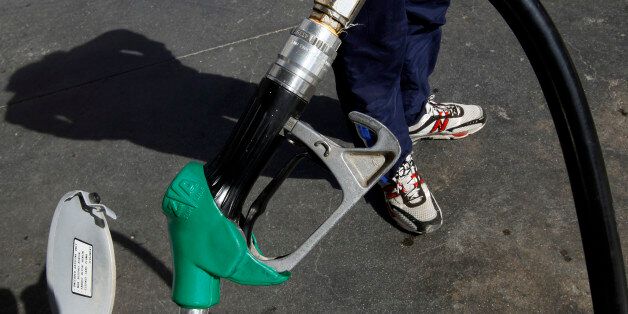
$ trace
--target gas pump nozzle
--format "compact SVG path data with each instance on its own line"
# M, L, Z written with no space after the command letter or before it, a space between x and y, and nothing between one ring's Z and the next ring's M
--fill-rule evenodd
M377 137L377 143L369 148L343 148L298 119L323 77L330 68L340 44L339 33L355 18L364 0L315 0L313 11L308 18L292 31L288 40L258 88L255 98L237 124L227 144L213 161L203 166L197 163L188 164L175 178L166 192L162 208L168 220L174 263L173 301L184 309L205 309L219 302L220 277L242 284L253 285L269 285L281 283L289 278L289 271L295 267L345 214L378 180L398 159L401 150L395 136L378 121L361 113L353 112L348 116L350 120L371 130ZM269 200L299 161L306 157L315 158L332 172L343 191L343 202L320 227L294 252L283 257L269 258L262 255L256 247L252 229L257 217L265 211ZM307 149L306 153L299 154L278 174L256 199L247 214L243 213L243 203L261 172L280 143L286 139Z

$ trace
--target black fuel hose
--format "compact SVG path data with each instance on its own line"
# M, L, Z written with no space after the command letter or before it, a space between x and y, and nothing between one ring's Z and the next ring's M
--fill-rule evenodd
M537 76L550 110L561 145L569 176L577 214L586 262L594 310L599 313L606 312L628 313L628 297L622 252L617 230L611 194L600 145L586 97L574 66L565 46L557 30L546 11L538 0L489 0L502 16L515 34L524 50Z

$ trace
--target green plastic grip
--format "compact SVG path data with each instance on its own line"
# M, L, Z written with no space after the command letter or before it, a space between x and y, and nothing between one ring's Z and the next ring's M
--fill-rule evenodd
M220 278L225 278L242 285L270 285L279 284L290 278L290 272L279 273L254 258L248 250L246 241L238 227L231 221L225 217L215 203L207 184L201 163L191 162L183 168L170 185L165 194L162 205L163 211L167 218L174 266L173 301L181 307L195 309L208 308L218 303L220 296Z

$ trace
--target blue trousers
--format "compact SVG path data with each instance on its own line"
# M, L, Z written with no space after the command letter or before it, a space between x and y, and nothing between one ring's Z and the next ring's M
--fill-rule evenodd
M392 131L399 141L402 151L399 161L392 169L389 177L393 174L408 154L412 153L412 144L407 127L416 123L419 119L430 92L428 78L434 69L439 51L441 36L440 27L445 24L445 16L450 0L366 0L363 8L350 28L342 36L343 43L333 67L336 79L338 97L345 112L356 110L367 114L378 120ZM358 134L367 145L374 142L373 136L366 129L357 127Z

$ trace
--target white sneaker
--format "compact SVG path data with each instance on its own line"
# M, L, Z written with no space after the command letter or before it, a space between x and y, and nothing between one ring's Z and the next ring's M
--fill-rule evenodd
M415 125L409 127L410 136L413 142L423 139L461 139L480 130L485 125L486 117L481 107L473 105L469 105L453 103L438 103L434 101L434 95L430 95L425 107L426 112Z
M439 229L442 224L442 214L439 206L429 190L424 180L420 178L416 170L411 154L406 157L404 162L397 171L396 175L392 179L392 183L383 186L389 212L400 227L410 232L420 234L430 233Z

